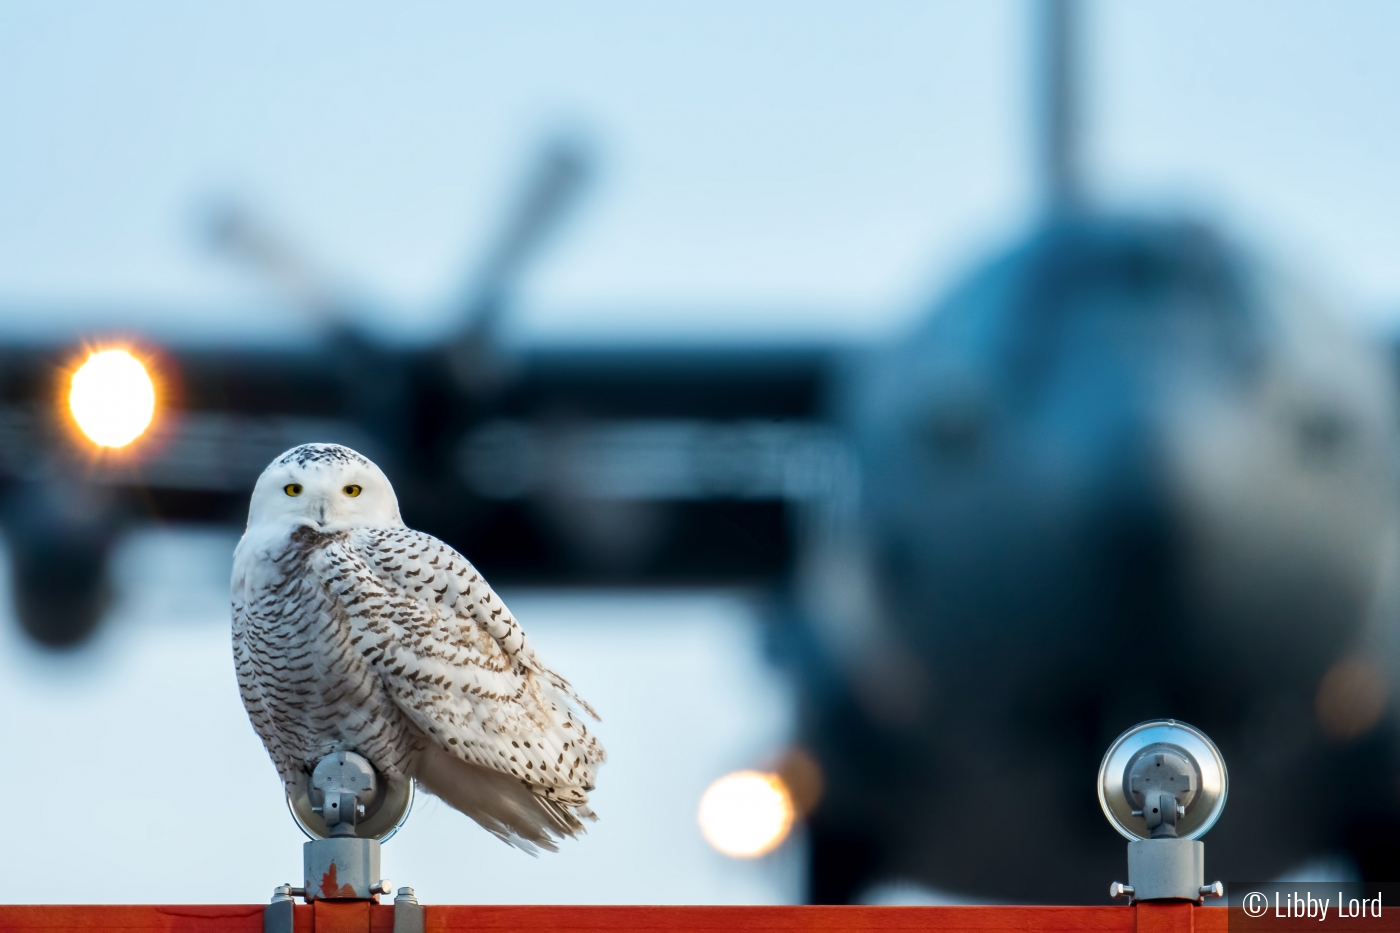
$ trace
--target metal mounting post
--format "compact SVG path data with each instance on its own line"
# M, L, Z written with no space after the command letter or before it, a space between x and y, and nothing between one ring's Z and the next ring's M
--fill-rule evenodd
M1201 901L1201 890L1204 886L1204 843L1198 840L1157 838L1128 842L1128 877L1133 901L1164 900L1178 900Z

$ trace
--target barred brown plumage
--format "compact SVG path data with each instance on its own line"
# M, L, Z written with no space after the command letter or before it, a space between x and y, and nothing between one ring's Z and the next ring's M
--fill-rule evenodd
M247 530L235 553L232 589L234 655L240 691L255 730L289 789L325 755L341 750L361 753L391 782L415 781L501 838L526 850L555 849L555 840L580 832L604 749L574 708L598 717L563 678L541 663L516 619L466 558L438 539L403 526L391 484L377 465L339 445L307 444L282 454L261 476L253 493ZM292 482L303 488L294 498L283 491ZM353 497L342 491L353 484L362 490Z

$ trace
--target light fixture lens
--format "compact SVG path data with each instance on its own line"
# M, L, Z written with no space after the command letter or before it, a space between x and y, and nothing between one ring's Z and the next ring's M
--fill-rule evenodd
M155 388L146 367L125 349L109 349L93 353L72 376L69 401L72 414L80 429L92 442L101 447L116 448L124 447L139 437L151 423L155 407Z
M703 835L712 846L725 855L736 858L755 858L770 852L782 843L790 831L793 819L793 805L787 789L777 775L751 771L741 771L724 776L711 784L701 799L698 820Z
M1131 787L1131 768L1140 757L1157 749L1171 752L1189 762L1196 775L1196 792L1175 824L1178 838L1196 839L1203 835L1214 825L1224 808L1228 792L1228 773L1220 751L1204 732L1186 723L1171 719L1142 722L1118 736L1103 758L1098 777L1098 795L1104 814L1117 831L1129 840L1144 840L1152 836L1142 811L1138 810Z

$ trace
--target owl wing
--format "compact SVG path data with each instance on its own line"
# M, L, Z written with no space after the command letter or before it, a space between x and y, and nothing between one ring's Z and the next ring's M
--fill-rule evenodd
M537 795L588 816L587 800L606 752L572 705L595 715L565 680L540 662L517 621L489 585L463 556L433 536L401 527L358 529L349 533L328 569L330 586L353 631L349 641L375 669L399 707L436 748L461 761L519 781Z

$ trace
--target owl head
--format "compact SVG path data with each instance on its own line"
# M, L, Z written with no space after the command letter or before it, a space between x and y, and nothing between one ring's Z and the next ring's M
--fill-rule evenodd
M326 532L366 526L393 526L402 524L396 497L388 478L372 461L350 448L334 444L312 443L295 447L279 456L263 471L256 484L250 502L249 527L305 525Z

